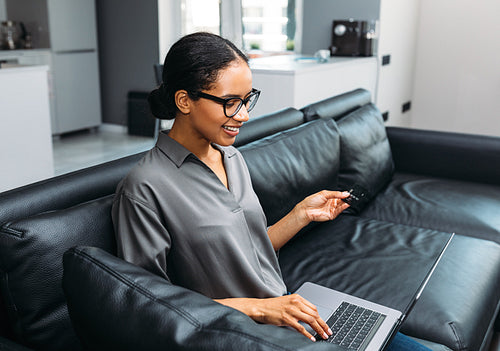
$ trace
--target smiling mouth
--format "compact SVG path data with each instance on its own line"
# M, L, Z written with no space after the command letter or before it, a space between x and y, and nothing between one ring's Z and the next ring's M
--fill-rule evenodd
M234 132L238 132L239 130L239 128L238 127L224 126L223 127L224 129Z

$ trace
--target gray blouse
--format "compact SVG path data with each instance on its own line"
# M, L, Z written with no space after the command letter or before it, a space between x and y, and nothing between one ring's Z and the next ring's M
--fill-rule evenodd
M167 135L168 131L159 134L158 142L118 185L112 211L112 216L118 248L118 255L128 261L143 267L170 280L176 284L201 293L212 298L241 297L271 297L283 295L286 291L276 255L267 234L266 219L258 199L252 187L248 170L241 154L233 147L215 146L222 152L228 180L229 189L225 187L212 170L189 151Z

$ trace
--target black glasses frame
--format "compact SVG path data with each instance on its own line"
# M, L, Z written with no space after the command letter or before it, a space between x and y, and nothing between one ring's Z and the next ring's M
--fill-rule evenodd
M231 118L235 116L240 110L242 106L247 104L254 96L256 98L251 105L247 107L247 111L250 112L256 104L257 101L260 95L261 91L253 88L247 97L244 99L236 97L222 98L202 92L196 92L195 96L211 100L215 102L223 105L224 113L226 117ZM226 107L229 102L235 100L239 100L239 104L234 113L230 114L227 113Z

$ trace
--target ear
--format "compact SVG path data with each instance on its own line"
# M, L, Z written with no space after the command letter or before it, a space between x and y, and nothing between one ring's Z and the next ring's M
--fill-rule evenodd
M182 114L189 114L190 112L192 100L190 98L186 90L179 90L175 92L174 99L177 107Z

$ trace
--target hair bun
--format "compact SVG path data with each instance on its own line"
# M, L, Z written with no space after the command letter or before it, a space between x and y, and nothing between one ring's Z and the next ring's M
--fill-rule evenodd
M168 108L164 102L166 98L167 93L166 92L165 84L161 84L158 88L150 92L148 99L149 105L152 113L156 118L163 119L172 119L176 116L171 116Z

